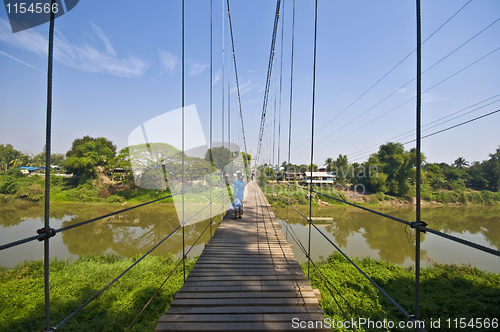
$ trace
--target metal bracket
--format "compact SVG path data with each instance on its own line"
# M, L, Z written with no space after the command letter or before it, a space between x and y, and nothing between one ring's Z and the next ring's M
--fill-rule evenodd
M421 223L417 222L412 222L410 223L410 227L416 229L420 226L426 227L427 225L427 223L423 221L419 222ZM425 230L421 230L419 229L421 232L426 233L426 231Z
M37 240L40 241L40 242L50 238L56 235L56 233L55 229L51 228L50 228L48 233L47 233L45 228L42 228L37 230L37 234L45 234L45 236Z

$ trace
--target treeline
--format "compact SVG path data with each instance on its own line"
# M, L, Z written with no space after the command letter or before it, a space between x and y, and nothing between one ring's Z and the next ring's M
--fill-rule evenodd
M402 143L390 142L383 145L363 163L349 162L347 155L340 154L337 159L329 158L325 160L326 171L335 175L335 185L340 185L344 188L354 185L363 185L367 192L376 194L382 198L385 194L412 199L416 194L416 149L405 150ZM489 159L479 162L477 161L470 163L462 157L458 157L453 164L441 163L426 163L425 155L421 154L422 165L421 174L421 191L423 199L450 202L468 200L462 196L466 192L472 194L477 191L482 192L481 197L473 198L474 194L469 197L482 203L494 196L493 200L497 200L500 187L500 147L493 153L489 154ZM267 179L285 179L288 174L310 171L310 165L296 165L283 163L282 170L274 170L268 166L262 167L262 171ZM445 197L440 193L452 192L453 196ZM318 171L318 166L313 163L313 171ZM492 197L489 193L496 193Z
M163 143L140 144L124 148L117 152L117 146L105 137L95 138L88 136L74 140L66 154L51 154L50 165L58 166L59 172L74 175L70 178L51 177L52 189L51 201L121 202L128 200L146 201L169 192L169 186L178 186L182 179L195 181L208 175L216 169L224 169L228 162L234 172L249 166L250 156L244 153L230 151L224 147L206 151L204 158L188 156L171 145ZM42 177L26 177L19 168L23 166L45 167L45 152L33 156L19 151L9 144L1 144L0 149L0 201L9 201L18 199L30 201L43 201L44 186ZM134 178L133 166L140 170ZM45 169L39 169L36 173L44 173ZM181 176L184 169L184 177Z

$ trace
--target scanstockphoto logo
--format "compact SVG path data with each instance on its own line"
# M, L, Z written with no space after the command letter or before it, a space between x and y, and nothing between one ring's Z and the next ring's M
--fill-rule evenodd
M177 109L163 114L143 123L132 131L128 138L128 144L130 160L136 184L141 188L162 190L169 189L172 195L179 221L182 226L193 224L218 215L226 211L232 203L226 185L232 183L234 179L233 175L239 170L246 175L246 169L242 154L237 144L219 143L212 143L212 150L208 148L200 120L195 105L184 107L184 126L182 118L182 108Z
M54 15L54 18L58 18L73 9L78 4L79 0L57 0L52 4L52 0L36 0L32 1L28 0L21 0L17 1L9 0L4 0L5 8L9 19L12 32L14 33L29 29L45 23L49 22L51 11Z

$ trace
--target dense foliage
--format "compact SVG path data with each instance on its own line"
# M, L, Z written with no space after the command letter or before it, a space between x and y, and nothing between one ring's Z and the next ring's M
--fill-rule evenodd
M445 265L438 264L421 270L421 316L427 321L426 330L431 330L428 325L431 319L441 321L440 331L456 331L453 325L448 327L446 319L464 318L468 322L473 318L487 318L500 320L500 303L498 299L500 295L500 275L483 271L465 266ZM320 290L322 297L320 304L326 316L337 321L356 320L360 317L377 321L390 320L396 322L405 321L405 317L363 276L343 257L339 254L334 254L324 261L316 264L318 268L329 282L329 287L332 293L327 288L315 269L311 266L311 285ZM369 258L353 259L357 265L364 271L383 289L410 314L414 312L414 305L415 275L412 268L405 268ZM336 302L342 307L349 319L346 319ZM467 327L460 331L473 331L478 330ZM307 262L302 267L307 274ZM357 331L367 331L366 326ZM337 291L342 295L345 301L338 295ZM350 305L353 309L348 307L346 300ZM389 329L380 329L384 331Z
M116 283L62 327L60 331L121 331L125 330L176 265L178 261L171 255L166 259L156 256L148 256ZM90 255L82 256L72 263L64 260L50 260L51 302L51 318L53 323L57 324L132 264L137 258L124 259L115 255ZM43 285L43 261L26 261L11 269L0 268L0 331L40 331L44 326L45 319ZM183 285L182 263L134 325L131 331L154 331L158 318L167 310L175 292ZM188 273L195 261L191 260L185 265Z

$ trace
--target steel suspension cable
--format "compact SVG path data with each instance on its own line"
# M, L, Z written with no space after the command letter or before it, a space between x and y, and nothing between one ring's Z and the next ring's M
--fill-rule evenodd
M278 137L278 154L277 156L278 168L279 170L280 158L281 136L281 116L282 94L282 80L283 58L283 50L284 32L285 10L283 10L281 26L281 50L280 69L280 73L279 94L279 104ZM285 0L283 0L283 8L285 8Z
M213 4L213 0L210 0L210 80L209 84L210 94L210 131L209 135L210 163L210 176L209 180L210 188L210 202L212 202L212 184L213 162L213 83L212 85L213 77L213 48L212 50L213 42L213 21L212 14ZM212 204L210 207L210 239L212 236L212 224L213 220L212 215Z
M309 199L309 217L310 221L309 228L308 256L308 279L309 281L310 265L311 258L310 257L311 239L311 235L312 201L312 181L313 177L312 175L314 170L313 167L314 141L314 126L315 104L316 64L317 44L317 9L318 1L316 0L315 3L314 37L314 41L313 74L312 100L311 123L311 140L310 163L310 169L311 179L309 185L309 192L310 190Z
M414 53L417 51L414 49L385 74L371 86L358 97L350 104L345 108L336 116L328 122L319 130L315 133L317 134L324 129L331 123L352 106L377 85L407 59ZM472 0L470 0L464 5L437 29L422 42L422 45L435 34L468 5ZM308 139L298 146L297 145L297 149L308 141Z
M52 9L50 12L49 34L48 49L47 87L46 129L45 156L46 160L45 175L45 193L44 224L44 228L39 231L44 231L44 288L45 322L45 331L51 331L50 303L49 274L50 251L49 250L51 229L50 226L50 177L51 131L52 109L52 85L53 63L53 51L54 23L55 15ZM50 9L54 8L55 0L51 0L51 4Z
M423 128L442 120L476 106L494 98L500 96L500 94L496 94L496 95L488 98L455 112L449 114L436 120L430 122L422 126ZM378 146L389 141L393 141L401 136L407 135L408 134L413 135L414 129L398 135L390 139L385 140L371 146L355 152L349 155L354 156L359 154L366 153L365 151ZM490 103L456 117L423 130L424 131L452 120L483 108L499 101L500 101L500 98L495 101Z
M180 264L181 260L179 260L179 261L163 282L158 288L141 310L131 323L127 328L125 332L129 331L137 320L155 297L164 285L166 283L176 270ZM193 244L191 246L186 253L187 256L189 253L201 238L205 232L206 232L209 227L211 228L211 218L209 223Z
M411 319L411 316L393 299L374 281L360 268L338 247L308 218L299 211L290 203L278 194L279 197L284 200L287 205L291 206L294 210L306 220L308 221L309 225L313 225L316 229L330 244L334 246L336 250L344 256L349 262L352 265L373 285L402 313L404 314L406 318ZM298 188L305 189L305 188L298 187ZM348 301L345 302L348 303Z
M183 246L183 259L184 281L186 277L185 274L185 226L184 228L185 220L185 209L184 202L185 204L184 185L184 166L185 144L185 112L184 108L185 104L185 66L185 51L184 47L185 35L184 30L185 25L184 23L185 17L185 13L184 6L186 1L182 0L182 32L181 41L182 45L181 50L181 63L182 71L181 75L182 81L181 93L182 113L182 174L181 178L182 188L182 224Z
M244 124L242 112L241 96L240 92L238 75L237 68L237 64L235 54L235 49L233 33L231 17L230 15L229 0L227 0L229 25L231 41L232 49L232 53L234 65L234 70L236 82L239 109L241 126L243 142L244 142L245 157L244 158L245 164L247 161L247 156L248 152L247 149L245 133L244 128ZM245 166L246 168L246 163Z
M377 120L389 114L412 101L417 97L413 97L384 113L367 123L357 128L335 140L324 145L321 147L325 147L342 139L354 133L367 126L373 124ZM489 56L500 50L500 47L497 48L470 64L451 75L422 92L422 94L427 92L445 82L467 69L488 57ZM399 90L395 90L395 91L385 98L378 103L379 104L397 92ZM405 86L415 80L414 79L405 84ZM297 154L299 155L303 154L306 150L305 150ZM332 135L337 132L332 132L328 137ZM377 105L370 108L371 109Z
M422 59L421 46L421 0L416 0L417 32L417 65L416 100L416 225L418 226L422 225L421 220L421 165L422 161L421 156L421 110L422 92L421 88L422 76L421 63ZM417 226L416 231L415 254L415 292L414 319L421 322L420 311L420 261L421 231Z
M99 296L112 285L131 269L137 265L141 261L155 249L160 245L178 230L182 227L179 226L174 230L157 244L145 254L125 270L121 274L115 278L109 283L95 294L88 300L78 308L59 323L55 328L57 330L69 320L77 314L95 299Z
M294 53L294 34L295 28L294 30L295 22L295 0L293 0L292 25L292 34L291 49L291 53L290 88L289 114L289 120L288 143L288 158L287 169L285 170L287 175L287 186L290 179L290 171L289 166L291 162L291 144L292 122L292 113L293 91L293 75ZM288 223L288 204L287 207L286 216L286 220ZM288 201L289 199L289 191L287 191L288 195Z
M264 133L265 118L267 109L267 105L269 94L270 82L272 71L274 57L275 51L275 45L277 30L278 25L281 0L277 0L274 25L270 53L267 74L266 83L264 93L264 98L261 119L259 137L258 141L257 154L257 164L260 158L261 146Z

